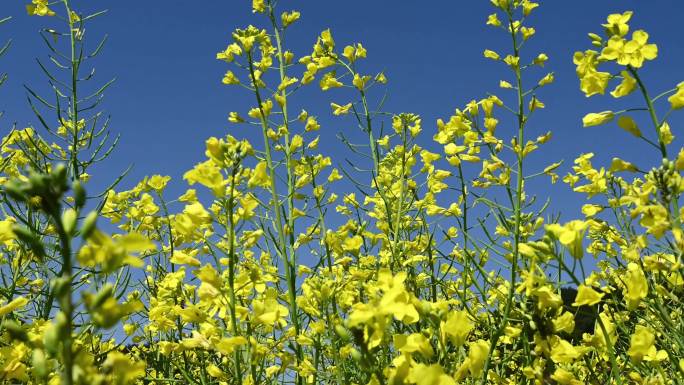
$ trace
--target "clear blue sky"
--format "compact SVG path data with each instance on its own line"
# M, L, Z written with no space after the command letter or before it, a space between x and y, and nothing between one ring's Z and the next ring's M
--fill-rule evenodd
M136 166L124 186L130 186L145 175L160 173L176 178L175 192L184 186L180 179L184 171L203 158L204 141L208 136L250 135L251 127L234 127L225 120L229 111L246 111L253 99L241 89L220 84L227 65L214 59L216 52L226 47L233 29L262 21L251 13L251 1L219 0L188 1L170 0L75 0L76 8L92 10L108 9L110 13L89 27L88 33L93 43L106 31L111 38L96 66L99 82L116 76L117 83L106 93L105 109L112 115L112 130L123 135L119 148L99 174L106 179L132 162ZM449 116L455 108L490 91L503 95L498 89L498 81L508 75L502 65L482 58L484 47L502 51L509 41L501 32L483 25L492 8L486 0L417 1L349 0L340 2L324 1L281 1L281 10L293 8L302 11L302 18L287 37L289 45L297 55L308 54L318 32L330 27L338 44L362 42L370 54L364 68L372 74L384 69L389 79L387 111L419 113L424 121L423 144L430 145L436 118ZM547 106L530 124L530 137L552 129L554 137L541 158L534 158L531 170L565 158L564 173L579 152L597 151L597 164L607 164L617 154L640 165L660 163L657 153L613 125L582 129L581 118L586 113L642 103L636 94L627 101L614 102L609 96L586 99L579 90L571 53L589 48L587 32L599 32L607 14L633 9L632 29L645 28L660 48L659 60L646 66L643 77L655 94L684 80L684 44L681 39L683 0L576 0L572 1L546 0L530 21L539 34L527 47L527 53L545 51L550 58L547 68L556 73L556 83L540 95ZM0 9L0 17L13 16L11 23L0 26L0 42L8 38L15 40L9 54L0 59L0 72L9 72L9 82L0 89L1 110L7 111L0 125L6 131L15 120L19 126L40 125L27 105L22 83L45 91L46 83L35 62L35 57L45 58L47 52L37 32L40 27L54 20L26 16L23 1L5 1ZM345 155L335 137L336 132L355 130L349 120L331 119L328 101L349 101L334 93L324 94L325 103L320 102L321 91L302 93L300 102L314 106L311 112L321 117L322 151L339 160ZM577 207L566 186L552 188L556 210ZM684 112L671 118L672 132L680 139Z

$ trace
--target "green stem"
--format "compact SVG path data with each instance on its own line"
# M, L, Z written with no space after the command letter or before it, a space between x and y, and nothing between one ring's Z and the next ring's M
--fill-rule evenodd
M645 86L638 74L637 70L630 66L627 66L629 71L635 79L644 98L647 104L648 110L658 138L659 147L661 154L663 158L667 158L667 153L666 144L662 141L661 128L662 124L657 117L655 109L653 103Z

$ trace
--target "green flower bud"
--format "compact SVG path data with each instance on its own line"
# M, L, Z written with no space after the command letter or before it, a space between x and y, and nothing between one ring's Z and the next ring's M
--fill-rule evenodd
M7 331L11 338L15 340L26 342L28 341L28 336L25 330L16 321L12 320L8 320L3 323L3 329Z
M55 296L55 297L60 298L65 295L70 285L70 281L62 277L57 277L59 278L54 278L51 282L51 287Z
M73 182L72 188L74 192L74 201L76 208L80 208L84 206L87 198L85 190L81 182L77 180Z
M350 353L351 356L353 360L357 362L361 362L362 358L362 354L356 349L352 349Z
M67 235L72 236L76 227L77 221L77 212L73 209L67 209L62 215L61 221L64 230Z
M109 284L104 285L100 290L95 296L92 301L92 303L88 305L92 309L96 309L100 307L108 298L112 296L114 289L113 285Z
M63 312L59 312L56 316L54 321L47 329L44 334L43 338L44 346L47 352L52 355L56 356L59 350L60 344L63 338L66 333L66 324L67 322L66 317Z
M31 173L28 179L29 185L29 189L36 195L42 195L45 191L48 184L47 178L45 175L37 173Z
M19 240L27 245L31 250L35 254L41 259L45 257L46 253L43 245L36 235L36 234L26 227L21 225L13 225L12 230L15 235Z
M52 181L55 185L56 188L57 186L61 192L66 191L67 187L67 167L62 163L58 163L52 170L52 175L53 179Z
M91 236L94 229L96 225L98 214L96 211L91 211L86 217L83 222L80 232L83 239L87 239Z
M4 192L11 198L16 201L21 202L25 202L29 199L26 194L26 185L16 180L12 180L5 184L4 188Z
M338 324L336 325L335 325L334 329L337 335L345 342L349 341L350 337L351 337L348 330L343 326L339 324Z
M46 378L48 374L48 364L47 359L45 353L42 349L34 349L32 356L32 364L35 375L39 378Z

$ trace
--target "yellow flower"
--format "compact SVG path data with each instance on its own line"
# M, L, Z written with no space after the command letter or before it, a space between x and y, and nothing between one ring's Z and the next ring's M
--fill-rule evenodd
M257 186L259 187L268 188L271 184L270 178L268 172L268 166L266 161L261 161L256 165L248 182L248 187L252 188Z
M551 347L551 352L550 356L552 360L556 363L570 363L582 356L583 350L580 348L576 348L569 342L561 338L555 337Z
M500 59L500 55L494 51L487 49L485 49L483 54L485 58L488 58L494 60L498 60Z
M648 43L649 34L642 30L638 30L632 33L632 40L626 43L624 49L625 53L630 56L630 65L635 68L640 68L645 60L653 60L657 57L658 51L657 45Z
M660 139L665 145L670 144L674 140L674 136L671 131L670 126L668 122L663 122L660 127L658 131L659 131Z
M240 84L240 80L236 77L232 71L227 71L222 80L222 83L228 85L235 85Z
M6 245L4 246L9 246L15 238L15 235L11 227L15 224L15 219L11 217L0 221L0 243Z
M216 54L216 59L225 61L229 63L233 61L235 56L238 56L242 54L242 48L236 43L231 43L225 50Z
M590 113L586 115L583 119L583 126L588 127L601 125L609 122L614 119L614 113L611 111L604 111L597 113Z
M438 364L427 365L423 364L416 364L411 370L407 378L410 383L418 385L456 385L456 381L452 377L445 373L443 368Z
M354 255L358 255L361 248L363 244L363 239L360 235L356 235L345 239L342 244L342 249L346 252L348 252Z
M265 10L265 1L263 0L253 0L252 3L252 8L254 13L263 13Z
M545 76L545 77L541 79L538 83L539 86L544 86L553 83L554 79L554 74L552 73L550 73Z
M545 53L541 53L533 60L533 64L543 67L544 65L548 59L548 57Z
M618 126L624 130L637 137L641 137L642 134L638 127L636 123L631 117L626 115L621 115L617 122Z
M672 109L677 110L683 108L684 108L684 82L680 82L677 86L676 93L672 95L668 98L669 103L670 101L671 107Z
M495 12L494 14L490 14L486 23L487 25L491 25L497 27L501 26L501 22L499 19L497 14Z
M627 353L634 362L639 362L643 360L648 361L661 361L667 358L667 353L663 350L656 350L655 343L655 336L651 330L651 329L641 325L637 325L634 333L631 337L630 347Z
M289 311L287 307L279 303L277 299L277 292L272 289L266 290L264 299L257 299L253 301L253 316L254 322L265 326L269 330L275 327L283 327L287 325L286 317L289 315Z
M581 210L584 215L588 217L592 217L599 213L603 210L603 207L596 205L590 204L586 204L584 205L583 205Z
M457 347L464 344L468 335L474 327L473 323L470 320L466 311L457 311L453 312L450 312L447 320L440 323L440 330L443 341L446 337Z
M198 267L201 265L200 261L193 256L197 252L191 254L176 250L171 257L170 262L176 264L186 264L192 266Z
M628 270L624 279L625 287L626 291L624 296L627 300L627 306L629 310L633 310L637 308L642 299L646 298L648 291L648 283L644 274L639 265L631 261L628 265Z
M598 58L598 52L592 50L588 50L584 52L576 52L573 57L573 61L576 66L576 71L577 75L580 80L580 87L587 97L588 97L598 94L604 94L607 86L611 78L611 74L606 72L600 72L596 70L599 63Z
M609 171L614 172L626 171L633 172L638 171L637 167L631 163L623 160L619 158L613 158L610 166Z
M572 373L562 368L558 367L555 371L551 376L551 379L555 381L561 385L580 385L584 383L577 380Z
M607 60L615 60L619 65L630 66L636 69L642 67L645 60L653 60L657 57L658 49L655 44L648 44L648 39L649 35L643 30L637 30L632 35L632 39L628 43L624 38L617 36L612 36L607 45L603 50L600 58Z
M529 0L524 0L522 1L523 11L523 15L525 16L529 16L533 10L539 6L539 4L531 1Z
M519 66L520 58L519 56L508 55L504 58L504 62L509 66L512 68L516 68Z
M432 357L435 354L430 343L430 340L420 333L414 333L408 336L401 334L394 335L393 341L396 348L403 353L420 353L423 357L428 358Z
M296 11L295 11L288 12L283 12L281 16L281 20L284 27L287 27L299 19L301 15L300 12Z
M305 127L305 131L309 132L312 131L316 131L320 128L320 124L317 121L315 117L311 116L309 116L306 121Z
M335 103L331 103L331 106L333 110L333 114L337 116L342 115L344 115L348 113L350 108L352 107L352 103L349 103L345 105L339 105Z
M245 121L244 118L239 115L239 113L235 112L230 112L229 114L228 121L232 123L242 123Z
M577 295L575 300L571 305L575 307L584 306L590 306L598 304L601 300L604 294L596 292L593 288L583 285L579 285Z
M527 40L533 36L536 32L536 31L534 28L530 27L522 27L520 30L523 37L523 40Z
M370 80L370 76L360 76L359 74L355 74L352 83L357 89L363 91L365 88L368 81Z
M131 255L132 252L141 252L156 249L156 245L143 235L138 233L129 233L113 238L103 233L96 229L88 239L88 243L80 249L77 256L78 259L83 265L93 267L99 264L104 272L111 272L124 265L130 265L134 267L140 267L144 264L142 260L135 256Z
M159 191L163 190L172 177L169 176L153 175L153 176L148 179L150 180L147 180L147 186L152 189Z
M484 364L489 354L490 347L489 342L480 339L476 342L470 343L468 356L455 375L456 379L459 380L465 377L465 371L467 370L472 377L476 378L481 375L484 367Z
M552 234L561 244L567 248L572 256L576 258L581 258L583 255L583 247L582 242L586 228L588 226L586 222L579 220L575 220L569 222L564 225L556 224L551 224L546 226L546 230Z
M575 326L574 315L569 312L564 312L552 321L554 332L558 333L560 332L573 333Z
M334 70L330 72L326 73L321 79L319 84L321 89L321 90L326 91L330 89L331 88L336 88L341 87L344 85L336 78L336 74Z
M613 60L622 65L628 65L630 62L630 57L626 54L625 50L625 46L626 40L619 36L612 36L609 40L604 48L601 53L600 59L609 60Z
M32 0L31 4L26 5L26 8L29 15L44 16L55 16L55 12L51 10L48 6L48 0Z
M627 71L621 71L622 81L611 93L612 97L618 98L626 96L630 94L635 90L637 82Z
M24 297L17 297L5 305L1 307L0 308L0 317L3 317L8 314L16 310L25 306L28 302L28 300Z
M602 25L606 28L606 32L610 35L614 35L623 36L627 34L629 30L629 27L627 23L631 18L634 12L630 11L627 11L622 14L612 14L607 17L607 23Z
M185 173L182 177L191 185L198 183L211 189L216 196L220 196L224 191L226 181L224 179L219 167L218 168L213 161L209 160L198 164L191 170Z

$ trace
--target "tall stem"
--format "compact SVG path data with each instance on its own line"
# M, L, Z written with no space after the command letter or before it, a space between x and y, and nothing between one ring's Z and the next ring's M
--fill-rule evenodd
M663 158L667 158L667 152L666 145L663 141L661 133L661 128L662 124L659 120L657 116L653 102L648 93L647 89L638 74L637 70L630 66L627 66L629 71L635 79L644 98L646 102L651 119L658 138L658 141L661 154Z

